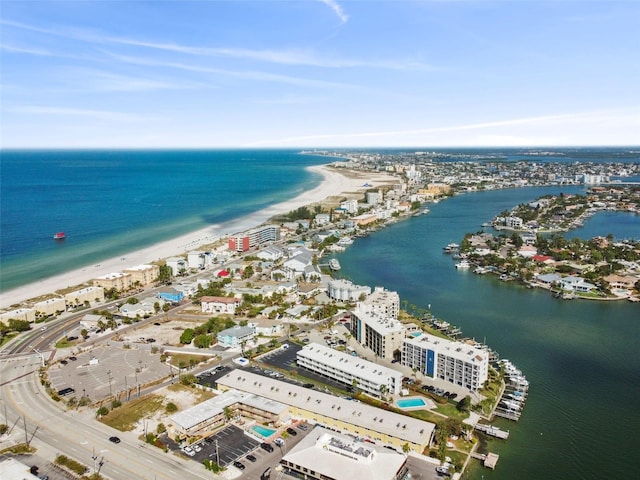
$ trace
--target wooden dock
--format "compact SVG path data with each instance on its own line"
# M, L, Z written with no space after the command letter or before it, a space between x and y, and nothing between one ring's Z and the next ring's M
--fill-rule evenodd
M501 439L508 439L509 435L509 431L504 431L497 427L491 425L481 424L476 424L474 428L479 431L491 436Z

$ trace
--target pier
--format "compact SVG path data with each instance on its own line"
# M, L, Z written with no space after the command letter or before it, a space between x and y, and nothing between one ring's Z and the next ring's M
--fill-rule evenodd
M509 435L509 431L504 431L497 427L491 425L481 424L477 424L473 427L477 430L493 437L501 439L508 439Z

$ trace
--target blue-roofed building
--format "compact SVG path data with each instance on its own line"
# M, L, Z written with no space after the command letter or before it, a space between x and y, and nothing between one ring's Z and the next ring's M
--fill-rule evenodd
M165 288L167 289L162 289L157 293L157 297L164 299L173 303L179 303L183 299L184 295L183 293L175 289L171 288Z

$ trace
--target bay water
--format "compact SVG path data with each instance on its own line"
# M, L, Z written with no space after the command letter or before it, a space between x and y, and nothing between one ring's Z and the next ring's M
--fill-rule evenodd
M483 341L522 370L531 384L524 412L518 423L500 419L496 424L512 433L507 441L489 440L489 451L501 454L495 471L483 469L477 461L471 464L465 478L526 479L610 479L632 477L640 444L638 439L640 386L640 304L623 301L611 302L555 299L549 292L500 281L493 275L476 275L472 271L456 269L452 257L443 253L443 247L452 242L459 243L466 232L477 232L499 212L549 193L582 193L581 188L564 186L519 189L462 194L430 206L430 214L411 218L363 238L358 238L346 252L338 255L343 275L358 284L379 285L398 292L402 301L430 311L437 317L462 328L464 335ZM606 212L590 218L582 229L585 236L613 234L617 238L638 238L640 234L640 216Z

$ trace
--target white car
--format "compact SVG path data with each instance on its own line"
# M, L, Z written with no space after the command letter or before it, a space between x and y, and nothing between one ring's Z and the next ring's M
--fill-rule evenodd
M200 452L202 449L200 445L199 444L195 444L193 445L192 446L193 450L195 450L195 452Z
M185 446L182 450L183 450L183 452L189 456L194 456L195 454L194 450L190 447L189 446Z

